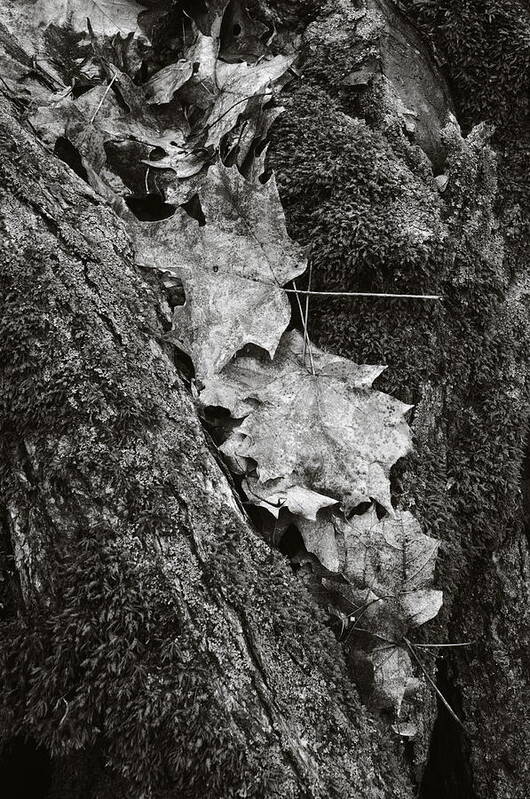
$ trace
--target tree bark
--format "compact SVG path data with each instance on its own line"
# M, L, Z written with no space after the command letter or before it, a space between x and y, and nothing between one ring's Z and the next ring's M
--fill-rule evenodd
M16 119L4 101L1 115L2 323L2 612L2 737L8 748L10 736L29 736L55 758L55 796L139 795L152 789L157 796L410 796L395 748L370 720L353 692L339 647L286 563L252 532L223 472L207 444L190 397L165 345L156 297L131 264L131 245L121 222L74 173L48 153ZM90 781L82 774L94 767Z
M529 561L521 489L528 457L528 266L518 250L528 222L528 195L521 188L517 153L528 152L528 132L517 116L495 119L495 108L485 106L466 126L494 117L503 158L497 168L492 150L461 139L451 118L457 104L422 38L413 25L417 4L435 16L438 4L371 2L326 4L305 34L304 78L289 94L286 113L278 122L270 153L292 236L312 246L313 288L324 291L424 292L443 296L439 306L384 300L316 300L312 303L309 332L319 346L357 361L389 364L378 386L416 406L412 417L416 454L394 471L395 502L414 509L427 533L442 539L437 582L444 591L444 607L438 621L428 624L425 641L474 642L472 647L441 651L437 660L429 659L429 671L467 726L464 734L434 695L422 697L418 735L409 751L422 797L523 798L529 789L526 725ZM424 229L433 242L439 220L448 226L441 251L433 247L424 259L393 245L408 224ZM466 39L468 30L457 30L466 43L466 59L462 65L449 63L446 73L454 69L453 89L481 63L483 42ZM386 200L383 175L405 175L408 182ZM442 41L444 26L451 27L452 10L430 31L434 41ZM357 210L359 186L369 200L362 215ZM482 22L477 4L467 3L464 12ZM525 221L515 233L509 215L518 213ZM528 31L528 15L519 8L520 32ZM367 249L358 252L366 228L370 231ZM409 22L399 13L396 5L410 7ZM370 145L355 146L359 130ZM498 232L509 234L503 248L499 248ZM503 209L506 221L493 215L494 206ZM393 224L405 207L409 217ZM443 179L437 191L432 175ZM468 94L462 102L474 105Z
M386 0L329 3L318 16L320 2L255 1L251 7L293 27L308 21L303 82L286 93L287 112L276 128L272 155L293 236L313 245L314 288L336 290L436 289L445 296L442 312L394 303L312 305L310 331L316 343L361 362L387 362L390 368L381 386L416 406L413 420L417 454L394 474L394 500L416 508L426 531L444 541L438 583L445 591L445 610L424 641L474 641L473 649L446 651L428 669L469 730L463 734L428 690L413 705L420 732L414 743L402 743L385 720L370 715L359 701L350 664L326 625L326 617L280 555L269 548L253 530L200 423L178 355L166 341L164 300L133 266L132 248L122 221L78 176L44 149L3 96L0 120L1 335L0 592L0 747L3 769L24 736L48 764L51 799L127 797L326 797L508 799L527 797L524 698L527 687L524 654L528 553L518 486L528 415L528 369L523 356L528 340L527 279L520 265L498 257L493 225L480 252L465 224L482 212L491 222L491 161L468 143L452 167L442 129L455 103L419 34ZM378 156L384 173L406 175L413 224L423 225L423 211L448 223L455 258L450 266L438 253L429 263L374 258L364 273L338 244L357 176L333 143L348 144L353 122L366 124L378 142L359 162ZM458 222L447 221L461 197L450 188L461 178L471 180ZM391 220L380 215L374 198L373 251ZM383 74L395 95L366 88L372 75ZM433 175L455 181L440 197Z

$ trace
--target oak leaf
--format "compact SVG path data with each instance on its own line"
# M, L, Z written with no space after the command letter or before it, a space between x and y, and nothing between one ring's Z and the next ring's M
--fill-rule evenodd
M118 33L124 35L138 31L138 15L145 11L145 7L132 0L38 0L33 10L35 20L48 26L53 24L58 27L68 27L77 32L88 31L87 18L95 35L113 36Z

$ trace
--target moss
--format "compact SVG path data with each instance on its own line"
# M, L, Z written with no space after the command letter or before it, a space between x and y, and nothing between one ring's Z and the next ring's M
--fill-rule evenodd
M457 103L457 112L470 134L465 140L450 117L444 130L435 174L444 172L449 181L443 194L435 192L431 168L408 139L398 108L385 100L385 81L378 76L369 88L360 90L354 105L336 80L351 66L351 52L328 73L324 65L334 53L330 42L307 52L302 81L285 97L286 113L275 124L269 158L276 171L290 234L310 247L315 289L439 293L441 303L366 299L312 299L308 332L319 346L357 361L389 365L376 385L416 407L411 414L415 453L397 464L391 475L394 501L414 510L425 531L442 541L437 563L437 586L444 590L444 605L438 617L415 633L424 640L476 640L468 652L448 650L444 660L471 736L464 753L477 794L525 795L515 763L525 758L524 717L519 697L525 690L525 666L519 643L524 640L525 550L520 490L521 468L528 448L529 396L527 355L530 343L527 297L527 241L530 228L528 181L528 10L519 2L400 2L437 48L438 63L443 62ZM393 248L396 225L392 188L378 176L388 173L408 175L397 194L416 220L424 208L431 236L416 256L412 244ZM372 226L369 253L360 251L356 235L358 224ZM414 757L419 764L428 756L419 739L414 743ZM455 765L445 755L439 776L442 781ZM358 215L349 198L360 196L368 199ZM422 724L430 715L428 695L423 697ZM370 178L377 170L377 191L371 191ZM342 47L339 39L336 53L340 62ZM340 39L340 19L334 29ZM494 763L487 754L495 749Z
M168 781L180 796L215 795L231 796L233 790L245 784L245 741L236 742L226 710L212 683L209 664L201 661L193 644L187 637L181 610L172 599L171 587L163 583L155 563L138 568L123 559L123 551L103 529L56 553L51 601L47 607L34 607L25 619L5 624L1 630L2 648L1 666L3 735L25 734L44 744L55 757L99 743L104 748L109 765L146 791Z
M449 77L460 120L468 129L473 125L485 121L495 126L494 143L500 158L499 189L497 209L503 227L507 248L507 266L512 276L524 273L527 261L526 244L530 231L530 192L528 186L527 165L530 146L529 108L530 88L530 12L527 4L518 0L466 0L456 5L446 0L423 2L419 0L401 0L400 6L420 30L435 52L437 59Z
M432 2L421 0L400 0L399 4L435 49L438 59L449 73L462 116L469 125L484 121L499 122L508 129L504 132L509 136L514 122L527 118L530 91L530 48L529 44L530 14L526 4L517 0L464 0L456 5L450 0L436 0Z
M271 163L278 171L278 184L288 215L289 228L301 242L311 244L316 286L348 291L354 287L375 288L385 282L402 288L423 283L428 273L428 261L441 245L443 231L439 216L439 200L433 186L421 183L410 168L399 159L382 133L369 127L364 120L350 119L321 89L300 88L289 100L288 112L281 119L275 130Z
M521 523L518 484L525 443L527 413L524 363L529 342L527 323L522 310L509 309L504 301L510 275L494 212L497 199L496 158L488 142L490 131L482 126L464 140L453 122L445 128L447 190L439 196L422 160L411 157L413 149L398 126L383 132L377 113L366 114L370 122L348 116L335 98L334 77L328 73L329 90L323 91L321 77L313 83L310 53L305 84L286 97L287 110L274 127L270 163L275 169L291 235L310 247L315 290L374 291L441 294L442 303L387 300L314 300L311 311L310 332L318 345L360 362L385 363L390 367L377 382L381 388L410 403L419 403L427 388L443 397L434 413L443 413L443 435L432 429L416 439L416 454L395 470L394 497L415 506L427 532L446 541L439 567L439 580L446 593L445 619L449 616L453 600L473 569L505 538L515 534Z
M211 796L285 797L357 795L372 778L386 797L390 794L372 765L380 758L382 774L393 758L379 740L350 685L344 660L287 563L245 526L205 444L191 400L180 383L168 355L157 342L156 300L131 266L127 242L114 215L85 198L65 166L52 159L46 161L46 194L40 185L43 154L16 129L24 155L21 167L0 151L3 187L13 187L3 200L3 221L10 252L0 255L1 323L5 330L0 399L2 437L1 497L19 523L17 541L28 542L30 579L25 582L26 595L9 606L18 612L0 623L0 744L12 735L26 735L64 761L88 750L102 763L102 789L94 788L95 796L141 794L155 798ZM398 776L392 794L401 798L406 792ZM308 748L307 762L319 764L318 780L303 759ZM61 205L47 205L55 192Z

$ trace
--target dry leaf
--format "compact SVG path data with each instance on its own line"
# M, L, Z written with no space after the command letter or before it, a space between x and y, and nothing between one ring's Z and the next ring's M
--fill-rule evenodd
M180 95L188 104L207 109L211 107L218 93L216 78L217 59L219 48L219 34L221 26L222 14L218 14L212 21L209 35L205 35L193 24L193 41L184 53L184 57L175 64L171 64L156 73L145 85L149 103L168 103L179 89L184 88Z
M253 503L266 509L277 518L282 508L288 509L294 515L304 515L309 519L316 520L318 511L337 504L337 500L329 498L301 486L288 486L285 480L280 480L264 485L257 479L249 476L242 482L242 487L246 495ZM224 452L230 454L230 450L234 448L234 440L236 433L230 438L228 446L220 447ZM315 552L310 547L306 545L308 551ZM240 442L244 439L240 438ZM314 553L318 556L318 552Z
M388 517L378 520L375 508L371 508L361 516L354 516L348 521L338 518L334 521L335 535L343 555L343 566L341 570L353 585L368 589L380 600L366 615L368 622L385 617L385 628L379 624L378 631L400 639L410 627L420 626L437 615L442 603L442 592L431 588L436 560L440 542L422 533L420 525L410 512L396 512L395 518Z
M206 389L200 400L207 404L221 404L233 413L250 408L249 399L260 404L246 415L237 433L246 436L236 451L237 455L255 460L259 479L262 484L281 479L339 501L347 511L372 498L392 512L388 477L391 466L411 450L411 434L404 415L410 407L387 395L369 388L384 366L359 366L345 359L322 352L313 347L314 375L309 369L309 359L303 357L303 339L298 332L292 331L284 336L272 363L255 360L255 385L252 387L252 358L236 358L219 377L206 381Z
M392 725L392 730L397 734L404 738L411 739L415 737L418 733L418 729L416 724L412 722L404 722L397 722Z
M401 647L388 644L380 643L365 656L373 669L373 684L370 699L372 706L383 707L392 707L398 716L400 711L405 691L405 687L412 674L412 664L408 652Z
M154 74L144 86L146 98L148 104L160 104L169 103L175 93L183 84L187 82L192 75L194 70L193 63L186 59L179 59L178 61L163 68Z
M290 318L290 305L280 286L304 272L305 263L300 250L287 235L284 216L273 178L264 185L245 180L236 168L228 168L219 162L210 168L200 190L200 201L205 220L202 226L180 209L168 220L139 226L135 237L137 263L180 275L185 289L186 304L174 310L174 337L193 360L197 376L201 381L218 371L247 343L254 343L273 355Z
M259 95L265 95L264 101L272 96L272 85L289 67L293 61L293 57L281 56L276 56L269 60L265 60L255 65L249 65L244 62L235 64L218 63L217 72L217 82L220 92L213 106L206 123L207 135L205 146L217 148L223 136L235 127L238 118L245 110L249 100Z
M234 139L228 157L232 162L236 162L242 174L249 179L258 178L265 170L266 146L264 146L271 126L278 117L284 110L284 106L271 106L267 104L256 103L256 107L247 119L242 120L234 133Z
M368 663L374 672L369 687L372 704L393 707L398 713L412 673L412 665L408 652L402 645L403 637L410 628L418 627L436 616L442 606L442 592L432 588L435 564L440 542L422 533L419 523L409 512L396 513L395 518L387 516L380 520L372 506L367 512L347 520L331 514L312 523L305 520L298 524L307 548L322 559L323 565L329 568L334 562L335 550L338 556L339 570L350 584L340 592L358 609L354 623L363 646L357 644L353 657L360 669Z
M145 11L145 7L132 0L38 0L32 9L35 22L47 26L68 27L77 32L83 32L88 31L87 18L89 19L94 35L112 36L118 33L125 35L138 31L138 15Z

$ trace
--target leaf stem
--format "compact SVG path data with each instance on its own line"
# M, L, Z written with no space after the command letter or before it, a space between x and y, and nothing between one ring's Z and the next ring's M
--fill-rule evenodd
M470 642L446 643L430 644L432 643L416 643L413 645L417 648L432 648L455 647L460 647L473 646L476 642L472 641Z
M306 294L305 313L305 321L304 325L308 335L308 328L309 310L310 294L312 279L312 269L313 265L311 260L309 269L308 288L308 293ZM306 340L304 337L303 354L304 363L305 361L306 344Z
M305 364L305 350L306 342L308 349L310 358L311 370L312 375L315 375L315 370L312 350L311 343L309 339L306 321L299 296L298 297L299 293L296 289L296 284L293 280L293 286L295 286L295 292L301 320L303 326L304 334L304 366Z

